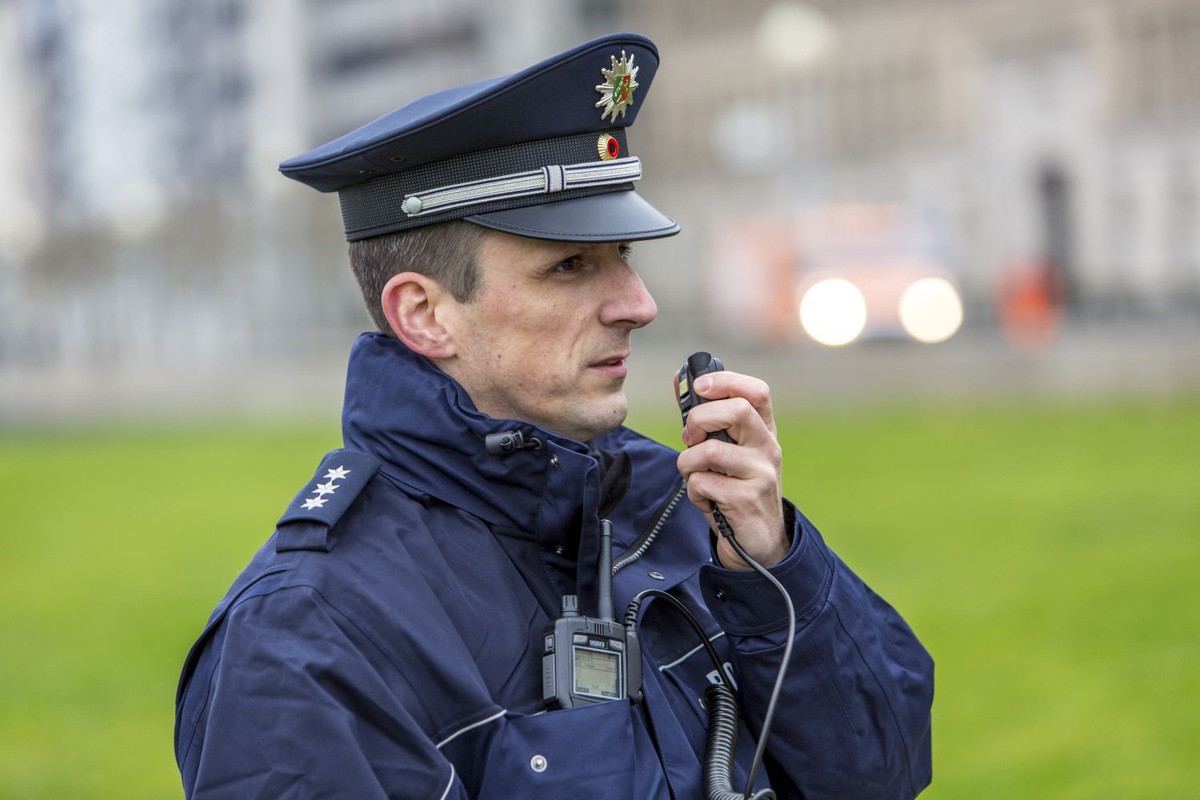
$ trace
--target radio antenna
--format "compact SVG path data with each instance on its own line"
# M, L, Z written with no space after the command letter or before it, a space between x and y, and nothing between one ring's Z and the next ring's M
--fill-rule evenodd
M598 587L598 614L601 619L607 621L615 621L612 593L612 522L603 518L600 522L600 531L597 581Z

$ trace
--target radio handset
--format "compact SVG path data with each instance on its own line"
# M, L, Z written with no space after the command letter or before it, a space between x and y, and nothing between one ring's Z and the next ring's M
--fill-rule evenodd
M696 393L693 388L696 380L701 376L725 370L722 361L703 350L690 355L677 374L677 382L678 400L683 424L686 425L689 412L697 406L709 401ZM720 509L713 503L711 512L720 534L726 539L734 540L734 532ZM708 433L706 437L733 444L733 440L724 429Z
M677 374L678 401L683 424L686 425L689 412L697 406L708 401L694 392L693 387L695 380L704 375L725 370L722 361L703 350L690 355ZM733 442L725 429L708 434L712 438L727 442Z

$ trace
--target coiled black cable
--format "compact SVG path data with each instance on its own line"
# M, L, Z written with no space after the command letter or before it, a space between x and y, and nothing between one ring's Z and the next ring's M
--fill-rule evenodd
M744 800L744 795L733 791L732 780L733 763L736 747L738 720L738 708L732 691L724 684L710 684L705 693L705 701L709 717L703 768L703 786L706 800Z
M724 667L708 636L689 609L677 598L663 590L649 589L637 594L628 604L623 623L635 636L642 603L646 597L658 597L676 608L697 634L715 667L718 683L710 684L705 693L705 704L709 715L702 780L706 800L775 800L776 795L768 788L751 795L757 769L752 767L745 793L738 793L732 790L732 776L738 728L738 707L733 692L725 682ZM781 680L776 680L776 687L769 705L763 732L765 736L772 718ZM761 764L761 751L760 747L754 764Z
M757 800L758 795L751 795L758 770L762 765L765 754L765 749L777 707L787 669L791 661L796 627L796 617L793 603L787 591L782 585L768 570L747 554L735 537L731 527L720 510L713 504L713 512L721 535L726 538L739 556L744 561L769 582L781 595L785 604L787 620L787 636L781 662L762 723L755 755L750 769L744 794L735 796ZM769 797L774 798L773 792Z

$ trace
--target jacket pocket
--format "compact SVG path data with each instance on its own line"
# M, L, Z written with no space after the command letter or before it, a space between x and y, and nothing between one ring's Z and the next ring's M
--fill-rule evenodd
M635 732L634 711L628 699L519 717L505 718L502 727L492 739L477 800L509 800L526 797L542 800L575 800L632 797L640 746L644 746L644 731Z

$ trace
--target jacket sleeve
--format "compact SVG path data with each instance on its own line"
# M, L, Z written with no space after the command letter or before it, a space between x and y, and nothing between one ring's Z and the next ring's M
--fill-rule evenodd
M176 752L187 798L384 798L466 798L466 792L451 766L408 712L404 686L387 679L365 654L370 646L355 627L312 588L294 586L242 599L214 624L197 648L182 681L177 706Z
M769 570L790 594L797 618L793 651L767 747L767 768L779 797L900 800L914 797L932 780L930 716L933 693L933 661L898 612L867 587L825 544L815 527L788 503L788 519L793 521L793 545L787 557ZM701 585L709 608L730 638L744 711L752 730L759 732L786 643L786 609L777 590L759 574L709 566L702 573Z

